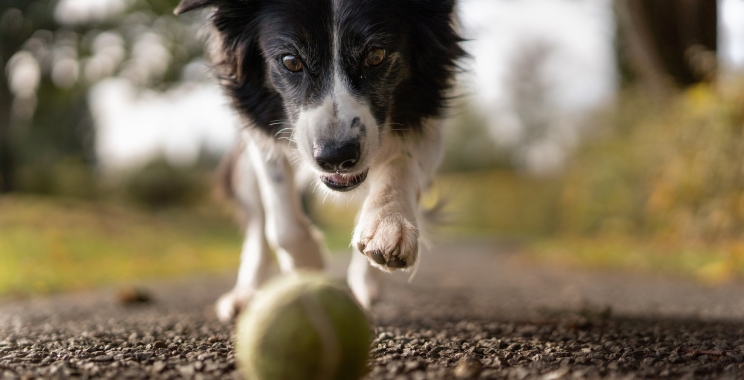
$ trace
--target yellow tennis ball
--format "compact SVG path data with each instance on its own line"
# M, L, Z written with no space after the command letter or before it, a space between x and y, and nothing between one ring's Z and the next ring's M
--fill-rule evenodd
M258 293L248 309L239 317L235 345L239 369L247 380L254 380L359 379L366 373L372 332L367 316L347 290L321 275L305 273L285 276L271 282Z

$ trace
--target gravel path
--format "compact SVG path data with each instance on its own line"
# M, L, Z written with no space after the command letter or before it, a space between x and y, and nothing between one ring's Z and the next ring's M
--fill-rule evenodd
M623 274L582 272L527 263L506 248L484 243L445 244L425 256L417 277L409 284L405 275L385 276L384 299L373 310L376 338L372 349L370 379L412 379L501 378L527 379L606 378L744 378L744 283L708 288L680 280ZM232 327L218 323L211 308L215 298L232 285L232 278L201 278L149 284L148 288L153 302L126 306L118 302L113 290L61 295L49 298L0 303L0 379L67 378L88 378L223 379L240 378L235 368L231 339ZM344 260L333 259L331 273L343 273Z

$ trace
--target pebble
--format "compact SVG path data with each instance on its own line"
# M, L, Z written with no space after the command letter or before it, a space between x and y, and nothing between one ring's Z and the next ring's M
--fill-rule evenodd
M92 361L97 362L110 362L114 360L112 356L108 355L101 355L93 358Z
M152 371L156 373L162 372L167 366L168 365L164 362L159 360L159 361L154 362L152 366Z
M482 364L478 360L469 357L465 357L460 359L456 366L454 371L454 375L458 378L463 379L473 378L479 375L483 368Z

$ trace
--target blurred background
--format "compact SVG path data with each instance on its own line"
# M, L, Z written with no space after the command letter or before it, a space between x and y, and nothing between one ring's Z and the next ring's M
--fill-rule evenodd
M436 229L432 240L480 239L514 243L526 260L605 269L647 272L686 277L713 284L744 278L744 10L743 0L460 0L459 13L471 58L465 61L447 132L447 155L440 174L425 203L448 198L448 223ZM0 0L0 298L205 273L231 273L237 266L242 238L231 203L214 192L214 170L234 142L239 125L202 57L208 12L172 16L178 0ZM330 251L347 255L355 207L307 195L305 205L312 219L323 228Z

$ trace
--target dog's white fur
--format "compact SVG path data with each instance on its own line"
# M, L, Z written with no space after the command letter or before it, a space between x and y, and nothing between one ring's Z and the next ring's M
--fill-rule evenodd
M410 269L417 266L423 223L420 201L422 195L430 184L442 158L442 120L438 118L424 120L420 133L396 134L392 129L406 129L406 125L389 125L380 129L369 108L351 95L347 84L336 68L333 88L320 105L312 109L302 109L295 123L281 132L283 137L290 131L292 136L280 142L247 125L241 132L241 147L231 172L234 197L246 215L245 234L236 286L217 301L216 310L220 320L229 321L244 307L268 276L271 266L271 250L275 252L282 273L292 273L298 270L320 270L324 267L322 234L315 230L301 209L300 192L310 178L316 182L323 173L313 158L314 144L324 140L343 141L358 138L362 153L355 167L355 175L369 167L366 182L350 193L335 193L321 183L316 183L314 188L326 190L329 196L363 198L351 242L353 252L347 280L353 293L363 307L369 308L380 294L376 267L387 273L394 269L368 260L373 251L381 251L387 262L392 258L402 259ZM213 33L210 42L210 57L213 62L221 62L222 42L218 33ZM367 130L363 137L349 127L355 117ZM338 43L334 43L334 60L338 66ZM398 59L397 54L392 54L388 59Z
M313 148L316 143L322 141L342 141L355 140L359 138L358 131L352 130L349 126L354 118L359 118L362 125L368 126L365 138L359 139L362 155L357 162L357 168L363 169L369 166L370 162L375 158L378 150L379 133L376 122L369 109L352 96L342 78L336 74L332 93L326 97L320 106L310 109L302 110L298 119L293 129L292 138L296 143L298 153L305 158L303 162L312 170L322 172L313 159Z
M237 283L233 289L219 299L216 309L220 320L230 320L249 301L267 275L270 259L269 246L276 252L281 272L292 273L299 269L321 269L323 265L323 243L301 209L299 192L295 177L304 173L290 163L291 149L267 143L266 138L245 130L242 134L243 148L235 165L234 180L235 196L247 215L246 231ZM379 295L379 286L369 260L362 254L377 250L403 258L410 263L415 263L419 253L420 223L421 219L420 198L430 183L442 156L441 120L429 120L425 126L426 133L406 139L383 132L379 151L371 162L368 179L357 192L366 190L367 194L358 216L351 245L354 252L348 272L348 284L361 305L368 308ZM372 264L385 271L390 271L388 267Z

